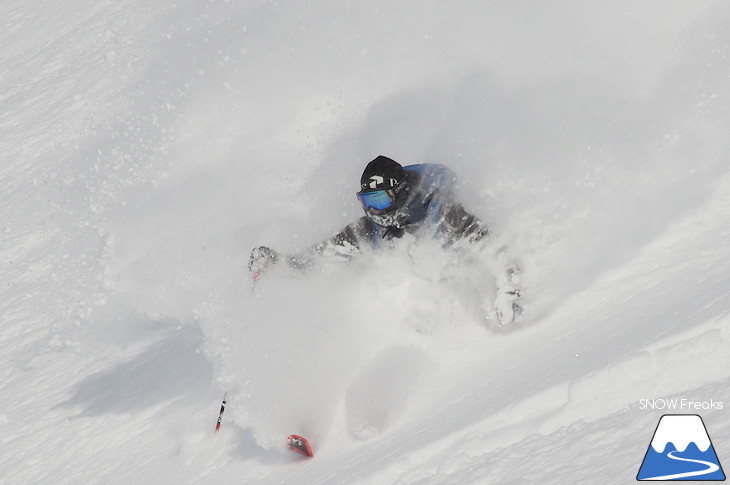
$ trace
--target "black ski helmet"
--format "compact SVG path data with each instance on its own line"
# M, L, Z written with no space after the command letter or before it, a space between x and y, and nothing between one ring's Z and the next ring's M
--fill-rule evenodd
M361 177L360 186L360 191L365 192L379 190L387 190L393 188L406 178L406 172L400 164L389 158L381 155L368 163Z
M409 189L408 174L400 164L389 158L381 155L369 162L362 174L360 182L360 191L357 195L367 216L377 224L384 227L402 227L408 219L408 213L406 204Z

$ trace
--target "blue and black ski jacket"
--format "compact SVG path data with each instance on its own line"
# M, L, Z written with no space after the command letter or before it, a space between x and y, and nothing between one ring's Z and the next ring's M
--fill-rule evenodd
M409 216L407 222L401 227L384 227L378 225L365 215L330 238L315 246L314 250L318 253L334 252L343 256L353 255L365 246L377 247L385 240L402 237L405 233L429 236L440 240L447 246L458 240L473 242L480 240L488 234L488 228L475 216L469 213L456 201L455 192L456 177L453 171L441 164L418 164L403 167L407 174L410 188L406 205Z

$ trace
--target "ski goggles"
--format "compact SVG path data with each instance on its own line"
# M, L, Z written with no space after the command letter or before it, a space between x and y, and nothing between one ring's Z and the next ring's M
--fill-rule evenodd
M365 192L358 192L356 195L365 210L383 210L389 208L393 203L395 199L395 195L393 189L381 190Z
M409 189L408 181L405 177L400 183L388 189L369 191L362 191L355 194L366 211L382 211L391 208L396 201L396 198L402 199L407 196Z

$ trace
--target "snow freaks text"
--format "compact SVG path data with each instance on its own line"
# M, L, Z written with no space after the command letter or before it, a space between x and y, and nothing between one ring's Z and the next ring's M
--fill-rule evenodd
M673 398L669 399L662 398L658 399L640 399L640 410L659 410L682 411L718 410L722 410L724 403L721 401L708 400L710 401L699 401L683 398Z

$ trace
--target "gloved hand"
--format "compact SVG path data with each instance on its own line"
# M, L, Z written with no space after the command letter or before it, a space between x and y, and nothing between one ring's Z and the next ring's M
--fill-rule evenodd
M267 270L278 261L279 257L278 253L272 249L264 246L260 246L254 248L251 252L248 265L251 276L254 281L259 279L263 274Z
M502 326L506 326L513 322L515 318L522 310L519 300L519 289L506 289L499 292L495 300L494 305L496 316L500 325Z
M505 261L505 272L497 275L497 295L494 302L494 314L500 326L506 326L511 324L522 311L522 307L519 299L521 290L521 271L515 262ZM502 259L506 258L502 253Z

